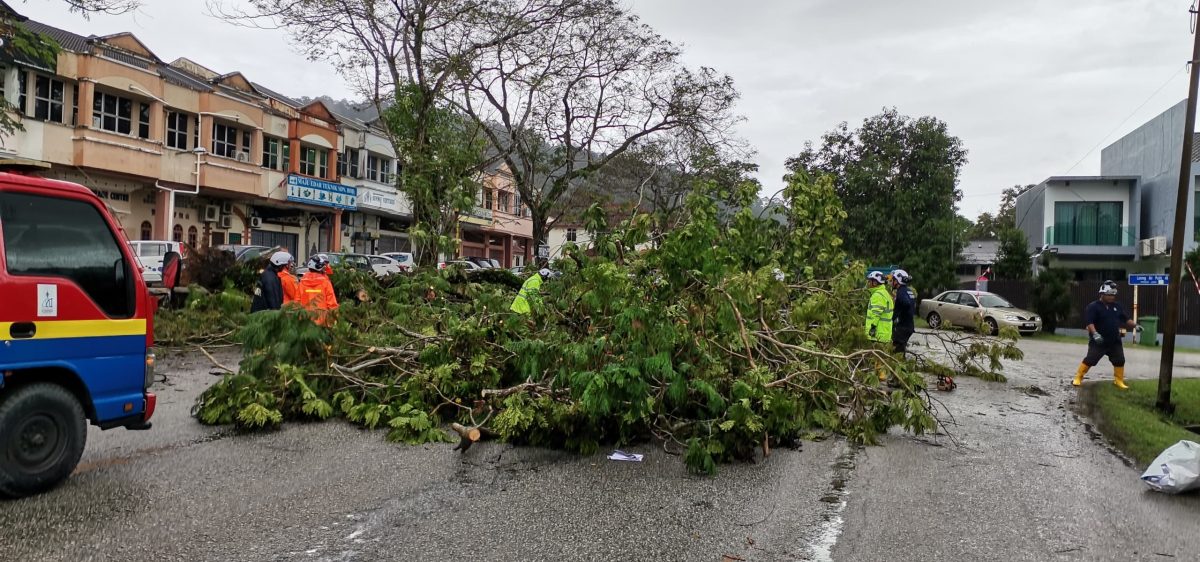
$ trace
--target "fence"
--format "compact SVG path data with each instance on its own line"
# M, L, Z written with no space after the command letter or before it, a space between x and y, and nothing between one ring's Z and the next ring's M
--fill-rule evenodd
M1068 291L1072 303L1068 318L1058 324L1063 328L1083 328L1083 312L1086 306L1097 298L1098 282L1071 282ZM1182 290L1178 333L1185 335L1200 335L1200 298L1188 275ZM988 291L1000 295L1017 307L1033 311L1033 281L1016 281L994 280L988 282ZM1159 316L1160 331L1164 328L1166 314L1167 288L1158 286L1143 286L1139 288L1138 317ZM1124 282L1118 282L1119 292L1117 301L1132 316L1133 288ZM959 287L964 290L975 290L975 282L966 282Z

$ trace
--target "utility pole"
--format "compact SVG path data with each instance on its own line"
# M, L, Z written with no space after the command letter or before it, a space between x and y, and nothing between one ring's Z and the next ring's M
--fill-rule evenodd
M1182 270L1187 204L1190 196L1192 150L1195 125L1198 83L1200 79L1200 33L1194 31L1194 45L1190 65L1189 92L1186 111L1175 219L1171 252L1170 274L1168 290L1166 323L1164 327L1156 408L1165 413L1173 413L1174 407L1171 401L1171 391L1176 334L1178 325L1182 280ZM1197 17L1196 9L1190 9L1190 17Z

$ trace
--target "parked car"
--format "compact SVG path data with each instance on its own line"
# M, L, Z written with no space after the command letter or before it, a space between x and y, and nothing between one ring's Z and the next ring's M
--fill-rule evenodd
M233 253L237 261L242 262L249 261L266 255L268 256L282 249L281 247L272 247L257 245L220 245L215 248Z
M499 261L491 258L473 257L466 257L461 261L468 261L478 266L483 269L497 268L501 268Z
M190 247L185 243L170 241L140 240L128 242L142 268L143 278L148 285L162 283L162 271L164 258L167 253L173 251L179 254L181 259L181 264L186 270L186 264L191 252Z
M404 273L406 270L401 263L391 257L379 255L373 255L368 257L375 274L380 277Z
M467 270L485 269L475 262L464 260L455 260L453 261L443 262L438 264L438 269L444 269L451 266L459 266Z
M415 267L415 261L412 254L408 252L390 252L390 253L379 254L383 256L395 260L406 271L412 271Z
M1017 308L1004 298L989 292L958 290L944 292L932 298L921 301L919 315L926 320L931 329L940 329L947 325L974 327L981 321L992 335L998 334L1001 327L1007 326L1014 328L1023 335L1028 335L1041 331L1042 319L1035 313Z

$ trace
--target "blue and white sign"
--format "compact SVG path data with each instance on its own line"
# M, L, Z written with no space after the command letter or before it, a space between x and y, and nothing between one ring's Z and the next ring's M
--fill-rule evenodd
M1165 286L1169 284L1169 274L1128 274L1128 283L1131 285L1156 285Z
M287 200L348 210L357 210L357 188L307 177L294 175L288 175L286 180L287 186Z

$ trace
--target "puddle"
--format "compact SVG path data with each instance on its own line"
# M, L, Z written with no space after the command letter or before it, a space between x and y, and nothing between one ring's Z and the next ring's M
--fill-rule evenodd
M826 504L815 534L810 545L810 559L819 562L832 562L832 551L835 546L844 526L844 518L842 514L847 504L848 495L847 484L851 473L855 467L855 460L858 448L845 443L843 452L839 454L832 466L834 473L830 483L830 490L819 500Z

